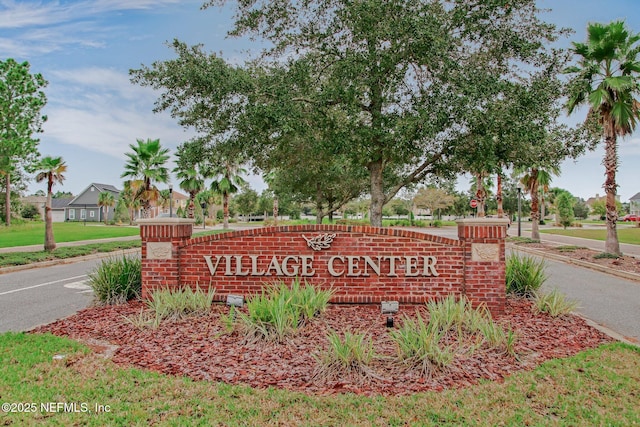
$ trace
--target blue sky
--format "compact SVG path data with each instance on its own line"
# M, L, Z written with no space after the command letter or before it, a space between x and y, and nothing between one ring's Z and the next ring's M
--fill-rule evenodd
M173 153L178 145L193 136L177 125L168 114L155 114L151 111L158 94L130 83L128 69L149 65L154 61L172 58L172 51L165 43L177 38L190 44L202 43L207 50L221 53L226 59L240 64L254 45L247 40L229 39L225 35L232 23L230 10L209 9L200 11L202 0L130 0L30 1L0 0L0 59L13 58L19 61L29 61L32 72L41 72L49 82L46 92L49 101L44 112L49 116L41 136L40 151L43 155L62 156L69 167L64 185L53 188L78 194L91 182L111 184L121 189L125 154L137 139L157 138ZM640 0L540 0L540 6L554 10L545 15L549 21L576 30L569 40L584 41L587 22L606 22L623 18L634 32L640 32ZM604 169L601 163L603 152L602 147L576 160L563 163L561 176L554 178L553 185L564 188L585 199L596 194L603 194ZM619 193L624 202L640 190L640 130L620 142ZM257 177L250 180L256 190L260 191L265 187ZM29 187L30 194L45 187L32 181ZM567 119L570 123L582 120L585 113L578 113ZM460 189L466 189L468 180L460 179Z

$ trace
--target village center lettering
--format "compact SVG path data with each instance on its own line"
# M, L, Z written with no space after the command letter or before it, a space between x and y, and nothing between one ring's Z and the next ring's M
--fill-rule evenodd
M438 259L434 256L396 256L392 255L372 257L368 256L347 256L337 255L329 258L326 267L330 275L334 277L368 277L373 274L378 276L397 277L401 275L407 277L430 276L439 276L436 266ZM213 277L220 271L225 276L270 276L311 277L317 274L314 265L314 255L288 255L279 257L275 255L270 258L257 255L217 255L215 256L204 256L209 272ZM266 259L268 266L264 267Z

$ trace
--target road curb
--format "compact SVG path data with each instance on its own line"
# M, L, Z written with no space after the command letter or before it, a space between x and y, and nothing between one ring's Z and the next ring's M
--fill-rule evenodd
M548 252L511 243L508 243L507 246L513 249L539 256L543 258L547 258L566 263L575 265L618 277L623 278L640 283L640 274L617 270L607 267L581 260L577 260L573 258L564 256L557 254Z
M32 269L52 266L64 264L69 264L96 259L105 258L116 255L126 255L140 253L141 248L133 248L131 249L120 250L108 252L101 252L93 254L75 257L54 259L54 260L39 262L16 266L0 267L0 274L4 274Z

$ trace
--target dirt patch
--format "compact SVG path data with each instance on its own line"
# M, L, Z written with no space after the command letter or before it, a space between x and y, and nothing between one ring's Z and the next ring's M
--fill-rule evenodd
M348 392L366 395L394 395L470 386L483 379L499 381L515 372L531 369L549 359L569 356L613 340L585 323L582 318L573 315L556 318L533 312L530 301L508 298L505 314L494 319L506 329L511 328L519 336L515 348L517 357L510 356L503 351L483 347L472 353L460 351L452 365L444 371L423 375L418 369L408 369L393 362L396 350L385 324L386 316L381 314L378 306L360 306L332 305L325 313L302 328L299 333L283 343L247 343L241 334L225 330L221 317L228 313L228 307L215 304L208 316L166 322L156 329L135 327L126 317L134 318L145 306L138 301L116 306L88 308L68 318L37 328L34 332L47 332L105 346L107 342L114 350L112 360L118 364L153 370L167 374L187 376L196 380L207 380L246 385L259 388L275 387L321 395ZM383 357L371 366L371 377L347 376L331 380L315 375L318 364L315 356L328 347L327 335L331 330L365 333L373 339L375 351ZM396 328L402 320L402 315L414 316L419 307L403 306L401 314L395 316Z

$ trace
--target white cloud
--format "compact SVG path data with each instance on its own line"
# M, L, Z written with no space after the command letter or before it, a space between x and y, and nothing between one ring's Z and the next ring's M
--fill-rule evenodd
M0 0L0 29L5 29L9 36L0 38L0 57L20 57L29 58L66 50L74 46L100 48L107 46L107 41L122 35L124 30L113 24L118 20L107 21L116 13L137 10L149 10L155 13L163 13L162 7L174 4L181 4L180 0L111 0L68 2L62 3L58 1L31 1L17 2L13 0Z
M49 103L47 109L48 120L44 126L46 137L60 144L76 146L84 150L105 154L123 160L125 151L129 151L129 144L135 143L136 139L159 138L164 146L174 151L178 144L190 138L194 134L185 132L168 114L152 114L153 103L158 96L152 90L131 84L127 74L106 68L89 67L71 70L56 70L49 73L50 80Z
M57 1L46 2L38 1L26 1L18 2L11 0L1 0L0 5L0 28L18 28L53 25L74 20L87 19L103 13L117 11L156 9L166 5L181 3L180 0L107 0L70 2L64 4Z

